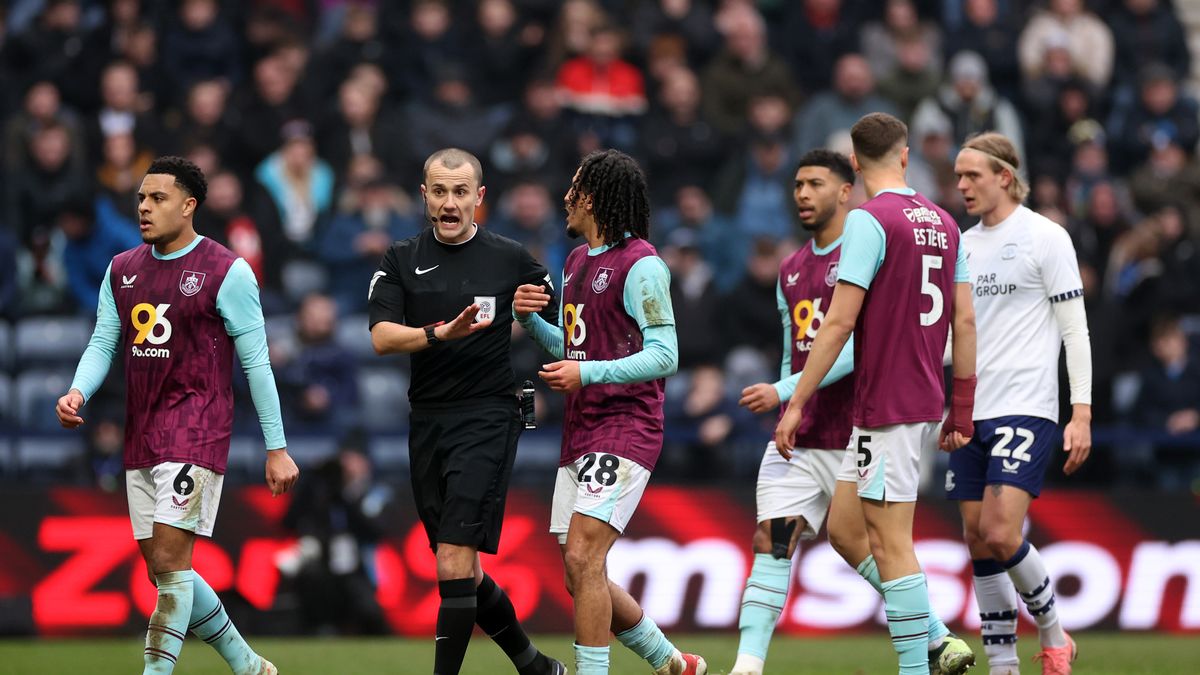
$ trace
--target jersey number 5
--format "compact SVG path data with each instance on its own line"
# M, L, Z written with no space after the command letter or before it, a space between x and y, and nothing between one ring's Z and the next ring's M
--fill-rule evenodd
M931 270L939 270L943 268L943 257L934 255L922 255L922 281L921 290L922 294L930 297L932 304L930 311L921 313L920 322L922 326L932 326L942 317L944 309L944 298L941 288L930 280Z

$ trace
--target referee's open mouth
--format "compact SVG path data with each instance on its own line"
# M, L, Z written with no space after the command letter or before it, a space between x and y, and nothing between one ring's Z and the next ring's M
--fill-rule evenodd
M439 223L447 225L456 225L460 223L461 219L459 216L446 214L439 216L438 221Z

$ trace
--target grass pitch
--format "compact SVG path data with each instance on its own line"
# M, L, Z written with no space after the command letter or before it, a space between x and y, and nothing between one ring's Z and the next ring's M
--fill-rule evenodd
M252 644L278 666L282 675L370 675L381 674L424 675L431 672L433 646L430 640L390 639L252 639ZM1074 671L1077 675L1195 675L1200 672L1200 640L1193 636L1098 633L1082 633L1076 636L1081 652ZM126 639L80 640L0 640L0 674L129 675L141 671L141 639L132 636ZM766 673L773 675L884 675L897 672L895 656L885 633L860 636L812 638L778 638L772 642ZM732 665L738 640L735 635L683 635L674 639L678 647L704 655L713 675L725 674ZM514 672L502 652L481 635L475 635L461 675L507 675ZM178 675L228 675L228 669L212 649L190 638L174 672ZM643 675L650 672L647 665L618 644L613 644L611 672L615 675ZM537 636L534 641L547 652L573 667L570 636ZM1040 673L1040 667L1028 661L1036 650L1036 635L1022 635L1020 646L1023 673ZM969 641L982 661L983 651L977 639ZM971 672L986 675L986 669L980 666Z

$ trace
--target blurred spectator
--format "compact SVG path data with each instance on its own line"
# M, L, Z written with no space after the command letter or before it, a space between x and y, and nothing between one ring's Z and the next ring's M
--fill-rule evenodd
M793 151L801 154L813 149L828 147L829 140L833 135L847 130L864 115L871 112L898 113L891 102L875 93L875 82L869 63L861 54L847 53L836 61L832 91L822 92L809 99L797 114L794 125L795 135L792 146Z
M384 533L384 511L391 502L391 490L374 479L370 460L365 451L365 437L353 433L341 443L337 456L329 459L298 484L296 497L292 500L282 523L299 536L294 558L289 558L281 571L294 579L300 602L301 617L308 632L326 635L331 633L382 635L391 632L376 598L378 580L374 565L375 548Z
M1113 163L1121 171L1128 171L1146 159L1156 144L1172 142L1190 150L1195 148L1200 136L1200 125L1197 102L1180 91L1180 86L1170 68L1158 63L1146 67L1140 76L1140 95L1133 109L1126 115L1116 110L1109 126Z
M42 126L34 133L28 145L31 164L24 170L8 178L8 207L7 222L12 224L24 242L28 242L30 233L35 227L52 225L60 206L72 198L87 197L91 186L82 167L74 166L70 160L72 149L72 139L67 128L61 124L51 123Z
M280 362L272 364L281 385L281 398L287 404L294 426L347 431L358 422L358 405L357 364L354 354L335 340L339 309L331 297L315 293L304 297L296 314L296 353L272 353Z
M892 72L899 64L900 44L906 42L924 44L930 53L940 54L942 50L941 33L937 26L927 21L921 21L915 3L911 0L885 0L883 21L866 23L861 30L861 41L863 52L875 77L881 78Z
M1082 210L1076 217L1079 224L1077 228L1068 227L1081 257L1093 261L1098 274L1103 278L1107 275L1109 261L1116 241L1130 229L1131 225L1113 184L1107 180L1095 182L1088 192Z
M73 302L81 311L94 314L97 308L98 292L112 258L123 251L139 246L142 242L140 235L134 222L119 215L107 203L101 211L84 196L61 206L56 219L56 227L65 236L66 242L63 252L63 261Z
M299 249L307 250L320 222L326 218L332 209L334 193L334 175L329 165L316 155L311 126L305 120L292 120L283 125L281 132L283 145L260 164L255 170L255 178L266 191L275 205L285 238Z
M1151 220L1160 237L1160 257L1163 263L1163 274L1162 295L1157 299L1162 307L1171 312L1181 314L1193 314L1200 310L1200 269L1196 239L1188 233L1183 214L1180 209L1172 205L1166 205L1153 212Z
M1168 66L1180 81L1187 79L1191 73L1191 60L1185 31L1169 1L1153 0L1123 0L1110 9L1109 20L1115 45L1113 84L1116 88L1136 88L1139 72L1153 63L1162 63Z
M422 167L425 159L434 152L444 147L458 147L478 156L484 155L508 120L508 114L502 109L481 107L476 101L466 73L461 67L447 65L440 69L431 101L417 101L409 111L407 120L408 136L411 141L409 149L409 160L415 169ZM413 170L410 175L419 175L419 171Z
M340 182L344 179L353 157L368 155L382 159L391 178L406 184L412 178L406 171L405 128L396 117L381 109L380 95L371 89L366 82L359 80L348 80L338 89L338 112L325 121L318 137L321 156L329 162Z
M339 34L336 39L319 51L315 60L314 75L318 100L326 100L334 95L357 64L366 63L387 66L391 64L392 48L380 34L378 9L370 4L356 1L346 3Z
M1155 136L1150 155L1144 163L1134 170L1129 179L1129 184L1135 207L1143 213L1151 213L1168 206L1180 205L1191 237L1200 239L1200 166L1193 153L1193 146L1182 147L1177 139L1168 134L1164 133Z
M390 70L396 95L405 99L429 99L442 81L441 73L449 66L462 67L464 51L461 38L466 34L451 30L453 24L450 5L444 0L411 0L407 25L399 36L393 36L392 44L398 45L398 63L404 65ZM395 3L399 8L405 3Z
M367 304L367 292L373 272L392 243L418 234L422 227L412 204L403 191L392 182L380 176L347 187L342 206L321 234L316 248L319 259L325 262L330 272L329 292L343 314L365 312Z
M14 318L17 313L18 303L18 254L19 248L16 240L7 227L0 227L0 318Z
M1137 424L1164 431L1172 435L1192 433L1200 427L1200 365L1191 360L1188 340L1177 318L1164 316L1155 319L1150 332L1150 350L1154 361L1139 372L1140 387L1133 414Z
M711 167L718 165L727 153L726 139L702 115L700 108L701 95L698 78L692 71L681 68L670 75L662 84L660 96L660 107L645 118L641 132L646 160L647 179L654 188L651 192L651 201L660 204L669 199L684 185L700 185L708 188L711 177Z
M60 314L75 310L70 301L67 277L62 258L66 241L62 233L56 229L45 226L37 226L28 234L25 246L18 249L15 266L18 290L17 314L21 316L41 314Z
M220 7L217 0L181 0L176 20L165 34L161 51L163 65L172 76L176 85L176 95L181 97L194 82L207 79L221 79L231 84L237 84L240 74L240 55L235 34L230 26L220 15Z
M725 345L719 326L723 319L717 290L713 283L713 270L704 260L698 245L696 233L688 228L679 228L671 234L660 252L670 271L670 289L678 339L680 371L686 370L699 365L717 363L725 352Z
M478 33L470 43L468 61L474 89L481 104L491 106L511 102L513 92L521 91L541 47L544 31L535 25L522 23L513 0L480 0L476 14Z
M946 38L945 56L949 58L963 51L973 51L981 55L987 65L990 80L1001 95L1010 98L1017 95L1020 76L1016 45L1017 28L1011 19L1013 14L1011 10L1001 14L999 7L1000 0L964 0L964 24L949 32Z
M747 263L748 272L737 286L726 296L721 304L724 309L722 322L725 328L730 348L749 347L764 355L768 362L777 363L782 357L780 342L780 320L776 294L781 256L779 247L772 241L759 238L754 244Z
M561 201L556 202L542 182L534 180L524 180L514 184L503 194L497 211L486 226L497 233L520 242L537 259L543 262L551 273L551 279L558 279L558 271L562 269L569 249L565 234L565 225L561 210Z
M263 58L254 65L252 89L244 89L234 97L233 107L240 112L237 137L232 154L224 160L242 171L248 172L278 147L279 130L286 121L304 117L304 111L295 93L297 75L279 55L273 54Z
M1072 165L1064 186L1065 206L1072 216L1079 217L1086 213L1091 191L1099 182L1112 182L1104 135L1099 125L1082 122L1073 126L1070 138L1076 144L1070 149Z
M674 234L677 230L690 231L689 239L700 252L711 272L717 291L726 292L740 281L745 271L746 255L749 250L748 239L738 233L731 219L716 212L706 190L698 184L682 185L674 194L674 203L672 207L654 213L654 239L661 245L666 242L678 240L678 236Z
M705 3L692 0L652 0L640 4L634 12L631 24L633 28L635 44L643 54L648 54L655 38L668 35L681 37L687 51L687 63L693 68L709 60L720 46L720 36L716 31L712 11Z
M137 71L129 62L117 61L105 66L101 78L101 107L98 114L90 121L88 153L93 157L100 155L106 137L119 134L132 134L138 144L156 154L165 149L166 143L161 125L157 117L146 107L147 101L140 97Z
M941 117L928 117L910 127L910 150L906 181L909 186L927 196L957 217L962 200L961 195L956 189L957 178L954 174L954 143L951 137L952 130L948 120ZM957 221L964 226L969 220Z
M722 134L735 135L745 131L745 118L750 100L758 95L771 94L782 96L794 108L800 99L792 73L785 61L771 51L768 46L765 26L762 17L751 7L738 5L724 15L723 24L718 25L724 36L724 47L703 72L701 89L705 116Z
M1086 140L1094 140L1104 132L1095 119L1096 108L1092 89L1082 78L1069 78L1061 83L1047 83L1047 90L1034 94L1035 97L1045 95L1052 90L1052 100L1047 102L1048 107L1038 112L1038 118L1030 124L1029 162L1031 173L1037 175L1048 173L1061 179L1071 171L1070 161L1077 145ZM1100 137L1100 146L1105 141Z
M148 104L165 107L175 102L177 94L175 81L159 57L159 37L155 26L148 22L142 22L133 27L121 48L120 56L133 65L138 70L138 80L141 93L147 100Z
M91 55L84 52L86 34L81 21L81 0L46 0L35 25L22 32L15 34L3 52L9 68L19 76L23 85L42 80L53 82L62 93L64 99L75 106L85 106L92 98L95 71L88 68Z
M101 162L96 171L96 183L99 193L98 198L104 200L110 208L132 223L137 220L137 204L136 195L142 180L154 157L149 151L138 147L134 136L128 133L115 133L106 137L103 142Z
M1091 85L1086 79L1076 75L1076 70L1072 63L1068 40L1061 33L1048 38L1043 53L1043 61L1037 74L1026 78L1023 87L1023 102L1030 128L1036 128L1046 125L1052 120L1060 91L1063 87L1077 82L1086 87Z
M896 62L890 71L884 74L877 84L876 89L879 95L890 102L903 120L911 120L914 111L922 99L935 95L941 83L941 64L937 52L932 52L924 42L919 40L903 39L896 43Z
M33 84L25 93L22 109L14 114L5 122L4 137L5 167L10 175L16 175L28 168L30 163L29 144L35 134L42 128L55 125L63 127L70 137L71 164L81 168L85 165L86 147L81 123L77 115L62 105L58 88L52 82L43 81Z
M733 216L736 228L740 235L750 237L766 237L777 241L788 237L792 232L794 205L792 199L793 175L792 157L787 140L780 134L754 136L747 150L729 160L719 172L715 186L713 201L719 211Z
M985 131L998 131L1012 140L1019 153L1024 156L1023 134L1019 117L1015 107L1007 100L999 96L989 83L986 65L980 55L974 52L965 51L957 54L951 59L949 66L949 82L940 87L936 95L926 99L919 104L913 116L913 125L928 123L927 117L944 117L950 122L955 146L961 145L969 136Z
M786 18L773 28L772 40L796 77L804 94L809 95L831 88L830 77L837 59L850 52L860 52L859 45L858 27L852 4L837 0L801 0L786 3Z
M1059 43L1065 43L1074 70L1096 87L1107 87L1112 74L1114 53L1113 36L1107 25L1094 14L1087 10L1083 0L1047 0L1044 8L1037 10L1021 32L1018 43L1018 54L1023 75L1026 80L1035 79L1041 74L1046 50Z
M547 182L555 193L560 186L564 192L573 172L572 167L578 158L573 155L571 147L574 142L574 135L563 115L552 80L535 78L524 89L522 104L491 146L488 156L491 161L490 184L502 193L508 184L522 177L535 176Z
M106 492L122 491L125 478L124 460L124 417L120 407L111 403L107 405L92 399L89 403L89 422L86 435L88 462L93 485Z
M703 364L681 375L687 379L687 391L683 397L668 397L664 414L668 427L695 430L695 436L686 440L669 441L662 458L664 469L669 473L687 481L708 480L727 473L733 462L724 446L735 428L737 418L741 416L736 400L726 390L725 375L717 365Z
M225 157L235 153L233 147L237 133L234 127L233 118L228 109L229 86L222 81L213 79L194 82L187 94L185 105L180 115L176 117L178 126L173 130L177 138L187 145L200 143L210 145L220 156Z
M602 7L594 0L564 0L560 5L555 23L548 32L544 63L545 67L556 70L560 65L573 58L584 55L591 45L593 30L609 21Z
M558 94L566 109L574 113L576 130L595 134L600 145L615 147L631 153L636 142L637 130L635 118L645 112L647 105L643 76L637 68L621 58L622 46L622 35L613 25L601 25L593 30L587 52L564 63L557 73Z
M220 170L208 175L208 194L203 208L197 211L195 219L197 231L224 245L248 263L264 293L263 304L269 304L271 295L280 293L281 268L285 261L287 246L272 204L248 205L245 196L241 181L235 173L227 170ZM269 198L264 198L258 202L266 202Z
M1139 222L1116 239L1112 247L1106 273L1107 277L1105 285L1123 319L1121 334L1117 337L1116 354L1135 354L1143 352L1148 329L1152 316L1160 310L1159 300L1164 266L1159 254L1161 244L1159 230L1149 222Z

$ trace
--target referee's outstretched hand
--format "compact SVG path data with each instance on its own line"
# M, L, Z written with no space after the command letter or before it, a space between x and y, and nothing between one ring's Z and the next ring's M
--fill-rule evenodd
M474 321L480 310L479 304L471 304L464 309L455 319L434 329L439 333L438 340L452 340L461 338L491 326L492 320Z

